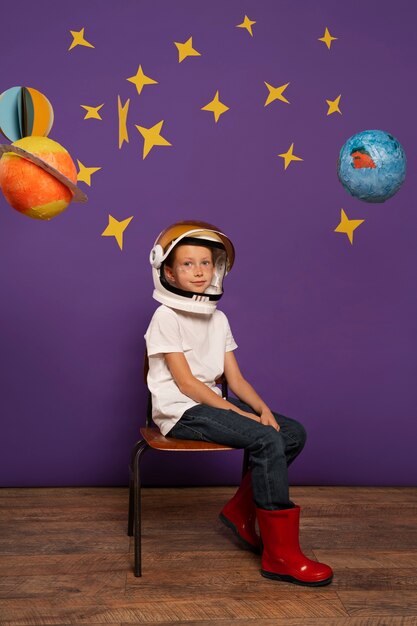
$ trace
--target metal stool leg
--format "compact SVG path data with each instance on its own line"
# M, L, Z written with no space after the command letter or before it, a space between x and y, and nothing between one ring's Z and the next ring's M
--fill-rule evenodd
M135 445L132 451L131 455L131 459L129 467L129 497L128 520L128 536L133 536L134 528L134 482L133 471L134 461L136 454L138 450L143 444L144 440L139 440Z
M134 487L133 474L130 469L129 486L129 497L128 520L128 536L131 537L133 536L134 520Z
M141 577L141 492L140 469L140 462L142 455L149 447L147 443L143 440L136 445L133 466L134 498L134 573L135 577Z

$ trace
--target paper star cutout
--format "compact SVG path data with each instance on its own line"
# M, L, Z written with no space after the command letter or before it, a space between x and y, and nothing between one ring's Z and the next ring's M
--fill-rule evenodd
M86 116L85 114L84 120L89 119L95 119L102 120L101 115L100 117L99 110L104 106L104 102L103 104L96 107L94 107L86 105L79 105L87 111Z
M290 83L288 83L279 87L275 88L269 84L265 80L264 82L269 91L269 94L266 101L264 106L268 105L275 100L280 100L286 103L290 103L283 95L284 90L287 88Z
M327 27L326 27L324 36L323 37L318 39L319 41L323 41L329 49L330 49L332 42L333 41L338 39L336 38L331 36L331 35Z
M340 94L334 101L328 100L326 100L327 105L328 103L329 108L327 114L328 115L337 112L340 114L342 114L339 107L339 104L341 96Z
M119 221L114 218L109 214L109 223L105 230L102 234L102 236L114 236L121 250L123 249L123 234L125 230L133 218L133 216L121 221Z
M140 64L136 74L136 75L126 79L136 85L137 93L140 95L145 84L146 85L157 84L159 82L145 75Z
M70 31L71 35L73 36L73 40L68 50L69 51L71 50L78 45L93 48L95 47L84 38L84 34L85 28L83 28L79 31Z
M77 174L77 181L85 182L88 186L91 186L91 175L103 168L99 167L85 167L77 158L78 168L79 166L79 171Z
M179 54L179 63L189 56L202 56L199 52L193 48L192 43L192 36L184 43L174 42L178 50Z
M130 101L129 98L122 107L120 96L118 94L118 108L119 130L119 150L122 146L124 141L129 142L127 127L127 118Z
M256 21L253 21L249 19L247 15L245 15L244 21L240 24L235 27L243 28L247 29L251 36L253 36L252 29L252 25L256 24Z
M213 112L216 123L222 114L226 112L230 108L225 105L219 100L219 91L217 91L212 101L208 103L208 104L201 108L201 110Z
M155 146L169 146L173 145L160 135L160 133L164 122L163 120L158 123L149 129L136 125L136 127L141 134L144 138L143 159L145 159L151 149Z
M286 170L289 165L292 161L303 161L303 159L294 155L293 154L293 149L294 143L292 143L290 147L286 153L281 154L277 155L283 158L284 158L285 163L284 164L284 169Z
M351 244L353 244L353 231L366 220L349 220L346 214L342 208L341 210L341 220L339 224L334 231L335 232L345 233L349 239Z

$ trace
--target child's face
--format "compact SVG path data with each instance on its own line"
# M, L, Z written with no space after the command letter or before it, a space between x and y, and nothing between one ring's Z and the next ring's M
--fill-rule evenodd
M175 250L175 255L172 267L165 266L165 274L170 283L179 288L188 291L203 293L210 286L214 271L213 258L211 249L206 247L191 245L180 245Z

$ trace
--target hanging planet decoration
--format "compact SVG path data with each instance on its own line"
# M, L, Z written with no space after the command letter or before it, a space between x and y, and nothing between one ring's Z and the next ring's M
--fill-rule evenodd
M87 196L76 186L77 172L71 156L63 146L47 137L52 127L54 116L52 105L44 94L33 88L17 86L8 89L0 95L0 131L8 139L13 142L12 145L0 144L0 187L6 199L12 207L23 214L36 219L49 220L64 211L72 200L79 202L87 202Z
M64 211L72 200L79 202L86 202L87 196L76 186L77 174L75 165L70 155L63 146L49 138L32 136L23 138L10 145L0 144L0 187L8 203L18 211L32 218L44 220L49 220Z
M398 140L390 134L381 130L367 130L356 134L349 138L341 149L337 165L337 171L339 179L345 189L353 196L366 202L375 203L382 203L394 195L400 188L405 178L406 172L406 158L404 150Z
M54 118L53 108L47 97L36 89L29 87L23 87L17 86L4 91L0 96L0 130L5 137L13 142L27 136L47 136L51 130Z

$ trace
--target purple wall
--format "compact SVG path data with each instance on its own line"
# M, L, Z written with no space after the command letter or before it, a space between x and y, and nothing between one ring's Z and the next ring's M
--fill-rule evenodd
M38 222L18 214L0 196L1 392L0 476L2 485L121 485L127 482L129 452L143 420L145 393L142 378L143 334L154 308L148 254L156 234L171 222L192 217L218 223L235 242L238 256L220 307L229 315L239 348L237 355L244 373L274 409L303 421L309 433L308 446L291 471L291 481L303 484L416 485L416 238L415 173L416 161L415 3L411 0L368 2L300 1L98 1L62 3L27 0L9 4L2 16L1 91L18 84L34 87L47 95L55 110L55 123L50 135L85 165L103 168L92 177L92 187L78 183L89 195L88 205L74 205L50 222ZM352 134L370 128L387 130L400 140L408 157L408 177L398 194L382 205L367 204L349 197L336 178L336 160L341 146ZM238 480L241 453L192 456L149 453L143 463L146 484L231 484ZM156 147L142 160L143 141L134 124L149 127L164 119L163 134L173 147ZM118 150L117 95L130 100L128 123L130 142ZM120 220L135 216L124 235L123 252L112 237L101 237L110 214ZM335 233L342 207L351 219L365 219L350 244L345 234ZM145 87L140 97L128 79L139 66L160 84ZM215 125L212 113L200 110L217 91L229 109ZM267 92L264 81L276 86L291 82L284 94L291 104L276 101L264 108ZM201 55L179 63L174 42L190 38ZM68 53L73 31L83 28L94 49L78 46ZM101 120L85 120L82 105L104 104ZM286 152L291 143L303 162L293 162L285 172L280 154ZM326 101L341 94L341 114L328 115ZM253 36L236 26L246 14L254 21ZM326 26L337 39L329 49L319 40Z

